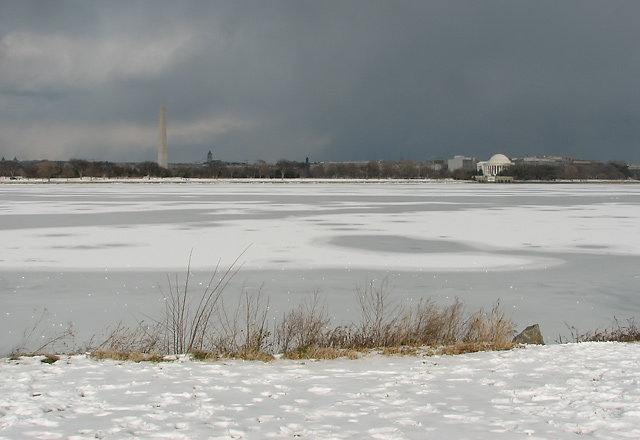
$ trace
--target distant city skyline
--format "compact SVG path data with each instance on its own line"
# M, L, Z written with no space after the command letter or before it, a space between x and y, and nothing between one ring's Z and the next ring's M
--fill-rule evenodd
M163 168L178 165L203 165L217 163L243 165L254 165L267 164L272 165L282 162L286 162L302 164L366 164L371 162L384 163L393 163L412 162L416 164L435 163L440 163L449 169L463 168L468 170L475 169L477 163L488 160L495 156L505 156L510 160L517 163L532 166L550 164L558 164L579 163L583 164L594 163L604 164L609 163L633 165L637 168L640 164L634 164L624 161L591 159L578 157L558 156L553 155L545 156L526 156L516 157L498 153L486 158L480 158L457 155L450 157L433 157L420 160L405 159L393 160L370 159L358 160L337 160L315 161L308 158L301 160L294 158L282 158L276 161L266 161L259 159L255 161L239 160L228 160L224 158L214 158L213 153L210 151L205 155L192 161L167 161L165 166L161 162L159 152L161 148L158 144L155 158L133 161L116 160L112 161L91 159L80 157L65 158L53 160L45 158L23 159L0 156L2 161L13 161L29 163L48 161L63 163L77 161L90 162L101 162L119 164L139 164L147 162L156 163Z
M640 164L640 26L640 2L583 0L521 2L489 0L403 2L356 0L345 2L319 2L312 0L261 2L194 0L183 4L165 0L110 3L26 0L0 3L0 156L7 158L65 160L72 158L117 162L157 161L159 106L164 102L170 114L167 129L169 163L201 161L210 150L218 160L245 162L289 160L335 161L448 159L458 155L487 159L497 152L513 157L559 156Z

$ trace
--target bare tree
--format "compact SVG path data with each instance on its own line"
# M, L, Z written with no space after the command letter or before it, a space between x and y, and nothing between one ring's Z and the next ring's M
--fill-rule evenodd
M370 160L367 164L365 168L366 174L366 178L376 178L380 176L380 165L378 161Z
M38 177L45 178L49 180L53 177L57 175L61 172L61 167L55 162L46 160L39 163L37 167L37 171Z

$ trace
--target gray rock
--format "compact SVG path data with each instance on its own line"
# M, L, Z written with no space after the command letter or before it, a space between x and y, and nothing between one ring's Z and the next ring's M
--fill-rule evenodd
M514 343L519 344L545 345L538 323L528 327L515 337L513 340Z

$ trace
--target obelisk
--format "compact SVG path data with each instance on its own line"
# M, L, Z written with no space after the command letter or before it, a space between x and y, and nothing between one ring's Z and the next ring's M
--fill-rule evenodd
M167 142L166 119L166 109L163 103L159 111L159 128L158 151L158 165L164 168L168 168Z

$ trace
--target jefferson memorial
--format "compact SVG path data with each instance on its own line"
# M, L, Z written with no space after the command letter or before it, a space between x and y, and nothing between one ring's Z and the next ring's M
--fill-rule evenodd
M495 176L513 164L509 158L503 154L494 154L488 161L484 161L478 162L477 166L477 170L482 172L484 176Z

